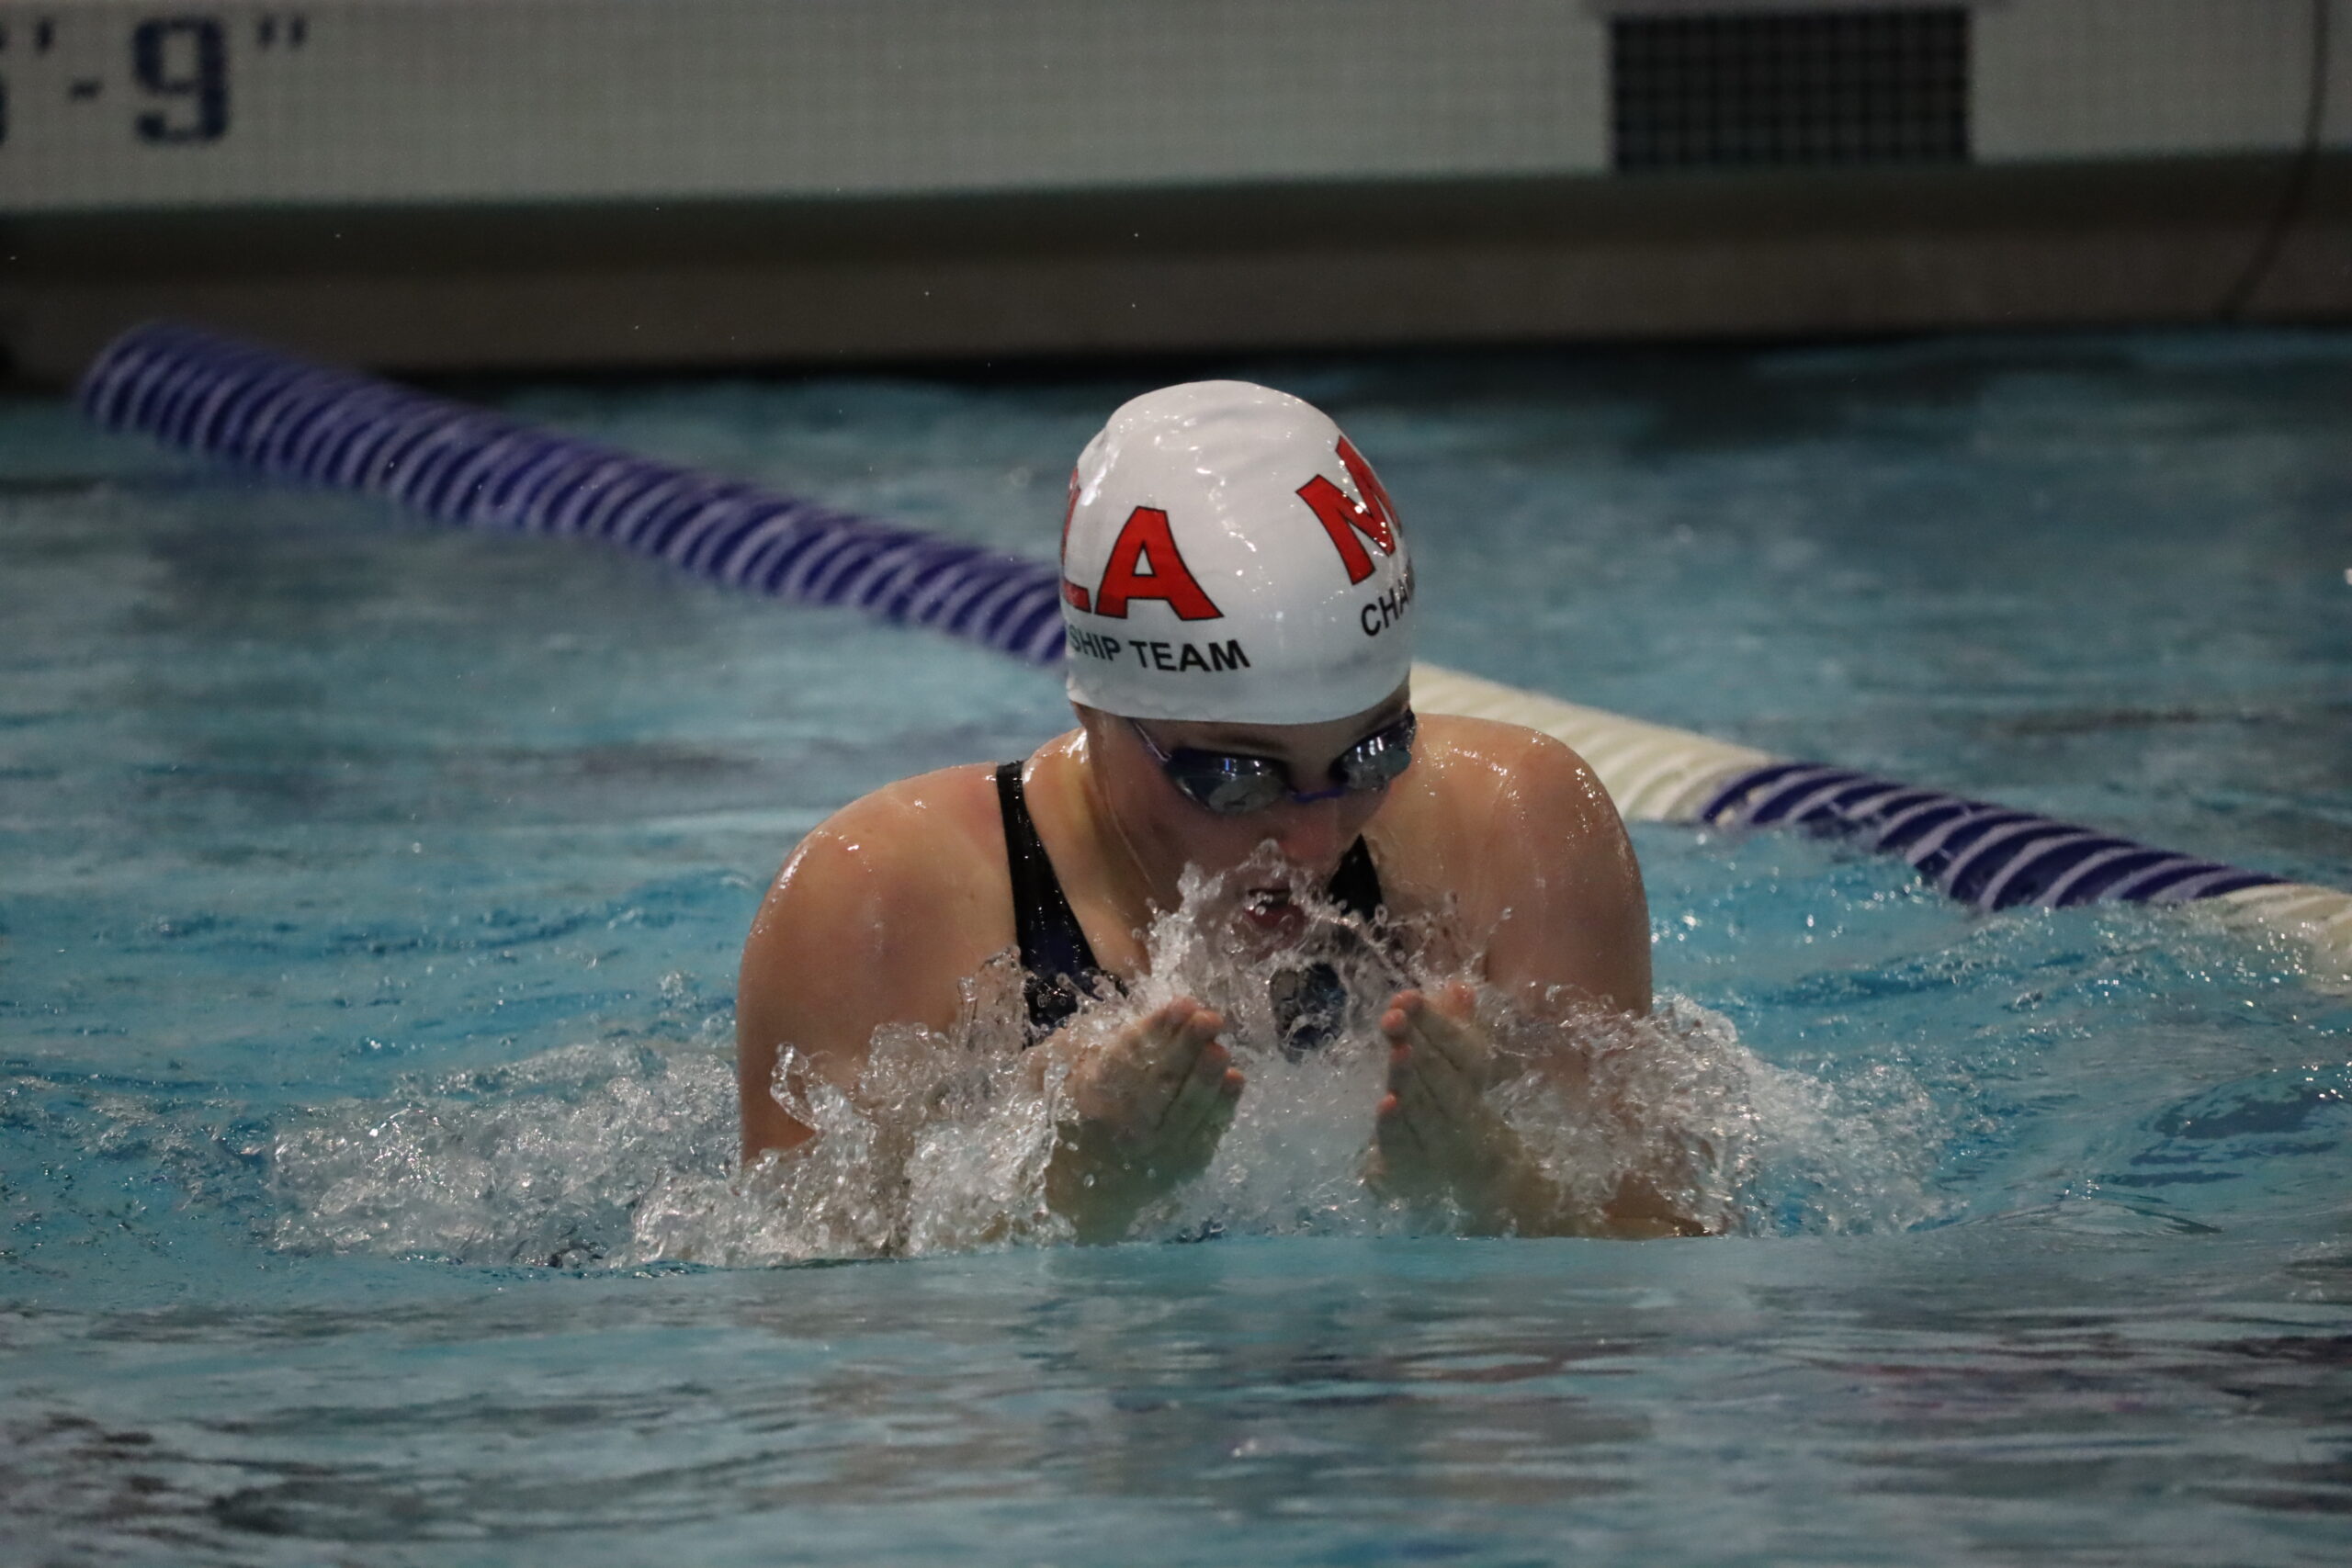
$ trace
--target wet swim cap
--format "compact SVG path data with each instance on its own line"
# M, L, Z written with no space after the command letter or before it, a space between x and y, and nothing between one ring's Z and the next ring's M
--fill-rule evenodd
M1069 694L1073 701L1125 716L1279 724L1319 722L1376 705L1406 681L1412 660L1412 569L1392 504L1374 472L1329 417L1295 397L1249 383L1213 380L1165 388L1124 404L1080 456L1062 537L1062 585Z

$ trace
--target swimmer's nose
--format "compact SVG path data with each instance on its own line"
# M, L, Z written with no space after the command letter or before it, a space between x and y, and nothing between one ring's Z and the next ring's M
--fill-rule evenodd
M1306 803L1284 802L1272 807L1272 838L1287 863L1306 870L1325 874L1334 871L1348 843L1340 800Z

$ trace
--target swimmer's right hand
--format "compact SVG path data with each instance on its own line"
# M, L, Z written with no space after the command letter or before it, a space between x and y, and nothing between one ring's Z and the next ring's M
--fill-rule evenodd
M1121 1240L1142 1208L1204 1169L1234 1113L1245 1080L1216 1037L1225 1025L1221 1015L1189 998L1179 998L1124 1025L1100 1043L1082 1043L1068 1031L1042 1045L1067 1060L1066 1113L1046 1179L1048 1205L1071 1222L1081 1243Z

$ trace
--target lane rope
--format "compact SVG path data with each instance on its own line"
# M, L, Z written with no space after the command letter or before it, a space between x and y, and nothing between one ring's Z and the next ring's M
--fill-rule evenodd
M543 431L481 411L181 325L153 322L125 333L99 354L82 379L78 400L94 422L279 478L374 495L458 527L595 538L728 585L804 602L855 607L889 622L940 630L1043 667L1059 663L1063 646L1057 569ZM1414 674L1415 703L1428 711L1505 719L1556 736L1585 756L1627 819L1738 828L1792 826L1845 836L1909 861L1934 887L1977 908L2209 901L2309 945L2330 970L2352 979L2352 896L2176 853L2071 824L1824 764L1797 761L1423 664Z
M1982 910L2109 903L2199 904L2232 923L2306 949L2312 980L2333 987L2352 984L2352 892L2282 879L2170 852L2073 824L1846 770L1784 759L1694 733L1636 720L1425 664L1415 669L1413 693L1418 708L1504 720L1555 736L1581 753L1627 818L1736 829L1791 826L1857 840L1866 847L1903 855L1933 886Z
M724 583L795 600L859 608L890 622L933 627L1042 666L1058 664L1063 648L1054 567L919 532L528 427L495 415L181 326L160 322L131 330L101 353L81 382L80 405L95 422L285 479L375 495L458 527L593 537Z

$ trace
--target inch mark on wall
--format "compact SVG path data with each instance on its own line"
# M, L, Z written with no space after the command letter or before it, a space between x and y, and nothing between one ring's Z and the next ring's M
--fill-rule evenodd
M292 55L304 50L311 36L307 15L298 11L227 14L210 10L158 10L64 17L38 12L0 17L0 150L28 139L45 141L52 125L69 135L125 136L134 145L162 148L198 147L221 142L232 128L232 75L238 61L256 54ZM129 105L110 115L96 105Z

